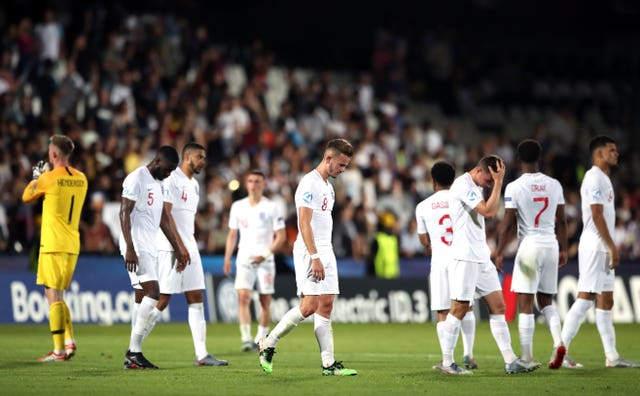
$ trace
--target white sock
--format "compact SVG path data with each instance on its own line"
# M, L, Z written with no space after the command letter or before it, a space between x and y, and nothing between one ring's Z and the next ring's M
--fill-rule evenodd
M195 352L197 359L201 360L208 355L206 344L206 324L203 307L203 303L193 303L188 305L188 321L193 339Z
M585 299L577 298L566 315L564 324L562 328L562 341L567 349L568 352L571 341L576 335L586 316L587 311L593 306L593 301Z
M254 340L254 341L256 344L260 341L259 340L267 336L269 332L269 326L263 326L259 325L258 328L256 336Z
M521 358L526 361L529 362L533 360L533 353L532 349L533 339L535 328L534 314L528 314L520 313L518 320L518 329L521 347Z
M461 329L463 344L463 355L473 358L473 353L475 337L476 321L475 315L472 311L468 311L463 318L461 324Z
M556 308L552 303L543 308L542 312L544 316L553 340L554 349L562 345L562 337L561 332L562 330L560 318Z
M158 310L155 306L150 315L149 320L148 326L145 329L143 336L143 340L147 338L147 337L151 332L160 318L162 314L162 311Z
M440 344L442 352L442 365L446 367L450 366L454 362L453 357L453 353L460 329L461 325L461 320L448 313L445 321L441 324Z
M597 328L600 334L606 357L609 361L614 361L619 358L619 354L616 348L616 336L612 318L612 310L604 310L596 308L596 320Z
M241 324L239 325L241 336L241 340L243 343L247 342L251 342L252 337L251 334L251 325L250 323L248 324Z
M305 318L302 314L299 307L297 306L291 309L287 312L273 329L269 335L266 339L266 343L267 347L275 347L279 340L295 328L298 324L302 322Z
M129 347L130 352L142 352L142 347L141 347L146 327L149 325L152 312L156 306L158 301L145 295L142 300L138 309Z
M517 359L517 357L512 349L509 329L505 319L505 314L499 315L490 315L490 328L493 336L502 354L505 363L511 363Z
M330 318L326 318L316 314L314 316L314 331L320 350L323 367L329 367L335 362L334 355L334 343L332 327Z
M140 306L140 303L134 303L133 307L131 311L131 336L133 336L134 332L134 330L137 318L137 314Z

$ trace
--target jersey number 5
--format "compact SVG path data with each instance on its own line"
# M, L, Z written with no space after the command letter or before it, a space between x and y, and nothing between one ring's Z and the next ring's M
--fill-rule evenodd
M539 227L539 220L543 212L548 208L549 204L549 198L545 196L543 197L534 197L533 200L535 202L542 202L543 206L541 210L539 211L535 217L534 223L534 227L537 228Z

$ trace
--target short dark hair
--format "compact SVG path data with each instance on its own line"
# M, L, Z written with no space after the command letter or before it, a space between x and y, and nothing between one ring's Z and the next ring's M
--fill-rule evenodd
M206 149L201 145L195 142L188 142L183 148L181 154L183 159L187 152L194 150L201 150L206 151Z
M520 142L517 147L517 155L520 160L525 163L535 163L539 161L541 152L541 147L538 141L531 139L527 139Z
M439 185L443 187L449 187L453 182L455 178L455 171L452 165L445 161L438 161L432 166L431 171L431 176L434 181Z
M605 147L607 144L612 143L616 144L616 141L612 138L608 136L604 135L600 135L593 137L590 142L589 147L590 152L593 156L594 151L599 148Z
M179 157L177 151L174 147L168 146L161 146L158 150L156 157L163 159L169 163L176 164L180 163L179 162Z
M347 140L339 138L330 140L327 144L326 150L334 150L339 152L351 158L354 152L353 147Z
M62 156L66 158L70 156L73 151L75 146L72 140L68 137L64 135L53 135L50 139L50 144L51 144L57 147Z
M477 166L481 167L483 171L488 172L490 166L493 171L497 171L497 163L502 160L499 156L495 155L490 155L484 157L480 159Z
M266 178L264 173L262 170L258 169L252 169L247 172L247 176L250 175L255 175L260 176L264 179Z

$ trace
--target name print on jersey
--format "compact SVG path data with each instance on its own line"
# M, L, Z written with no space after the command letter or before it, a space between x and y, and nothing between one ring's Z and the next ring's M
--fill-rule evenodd
M542 184L532 184L530 187L532 192L546 192L546 185Z
M447 201L439 201L441 202L436 202L432 203L432 209L444 209L449 208L449 202Z

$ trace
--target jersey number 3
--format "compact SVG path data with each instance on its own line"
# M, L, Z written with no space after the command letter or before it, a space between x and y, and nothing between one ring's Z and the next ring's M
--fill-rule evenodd
M452 245L452 241L453 231L451 218L449 214L444 214L439 220L439 225L444 225L447 227L443 230L447 233L443 235L442 235L440 239L445 245L450 246ZM448 220L447 224L445 225L445 220Z

